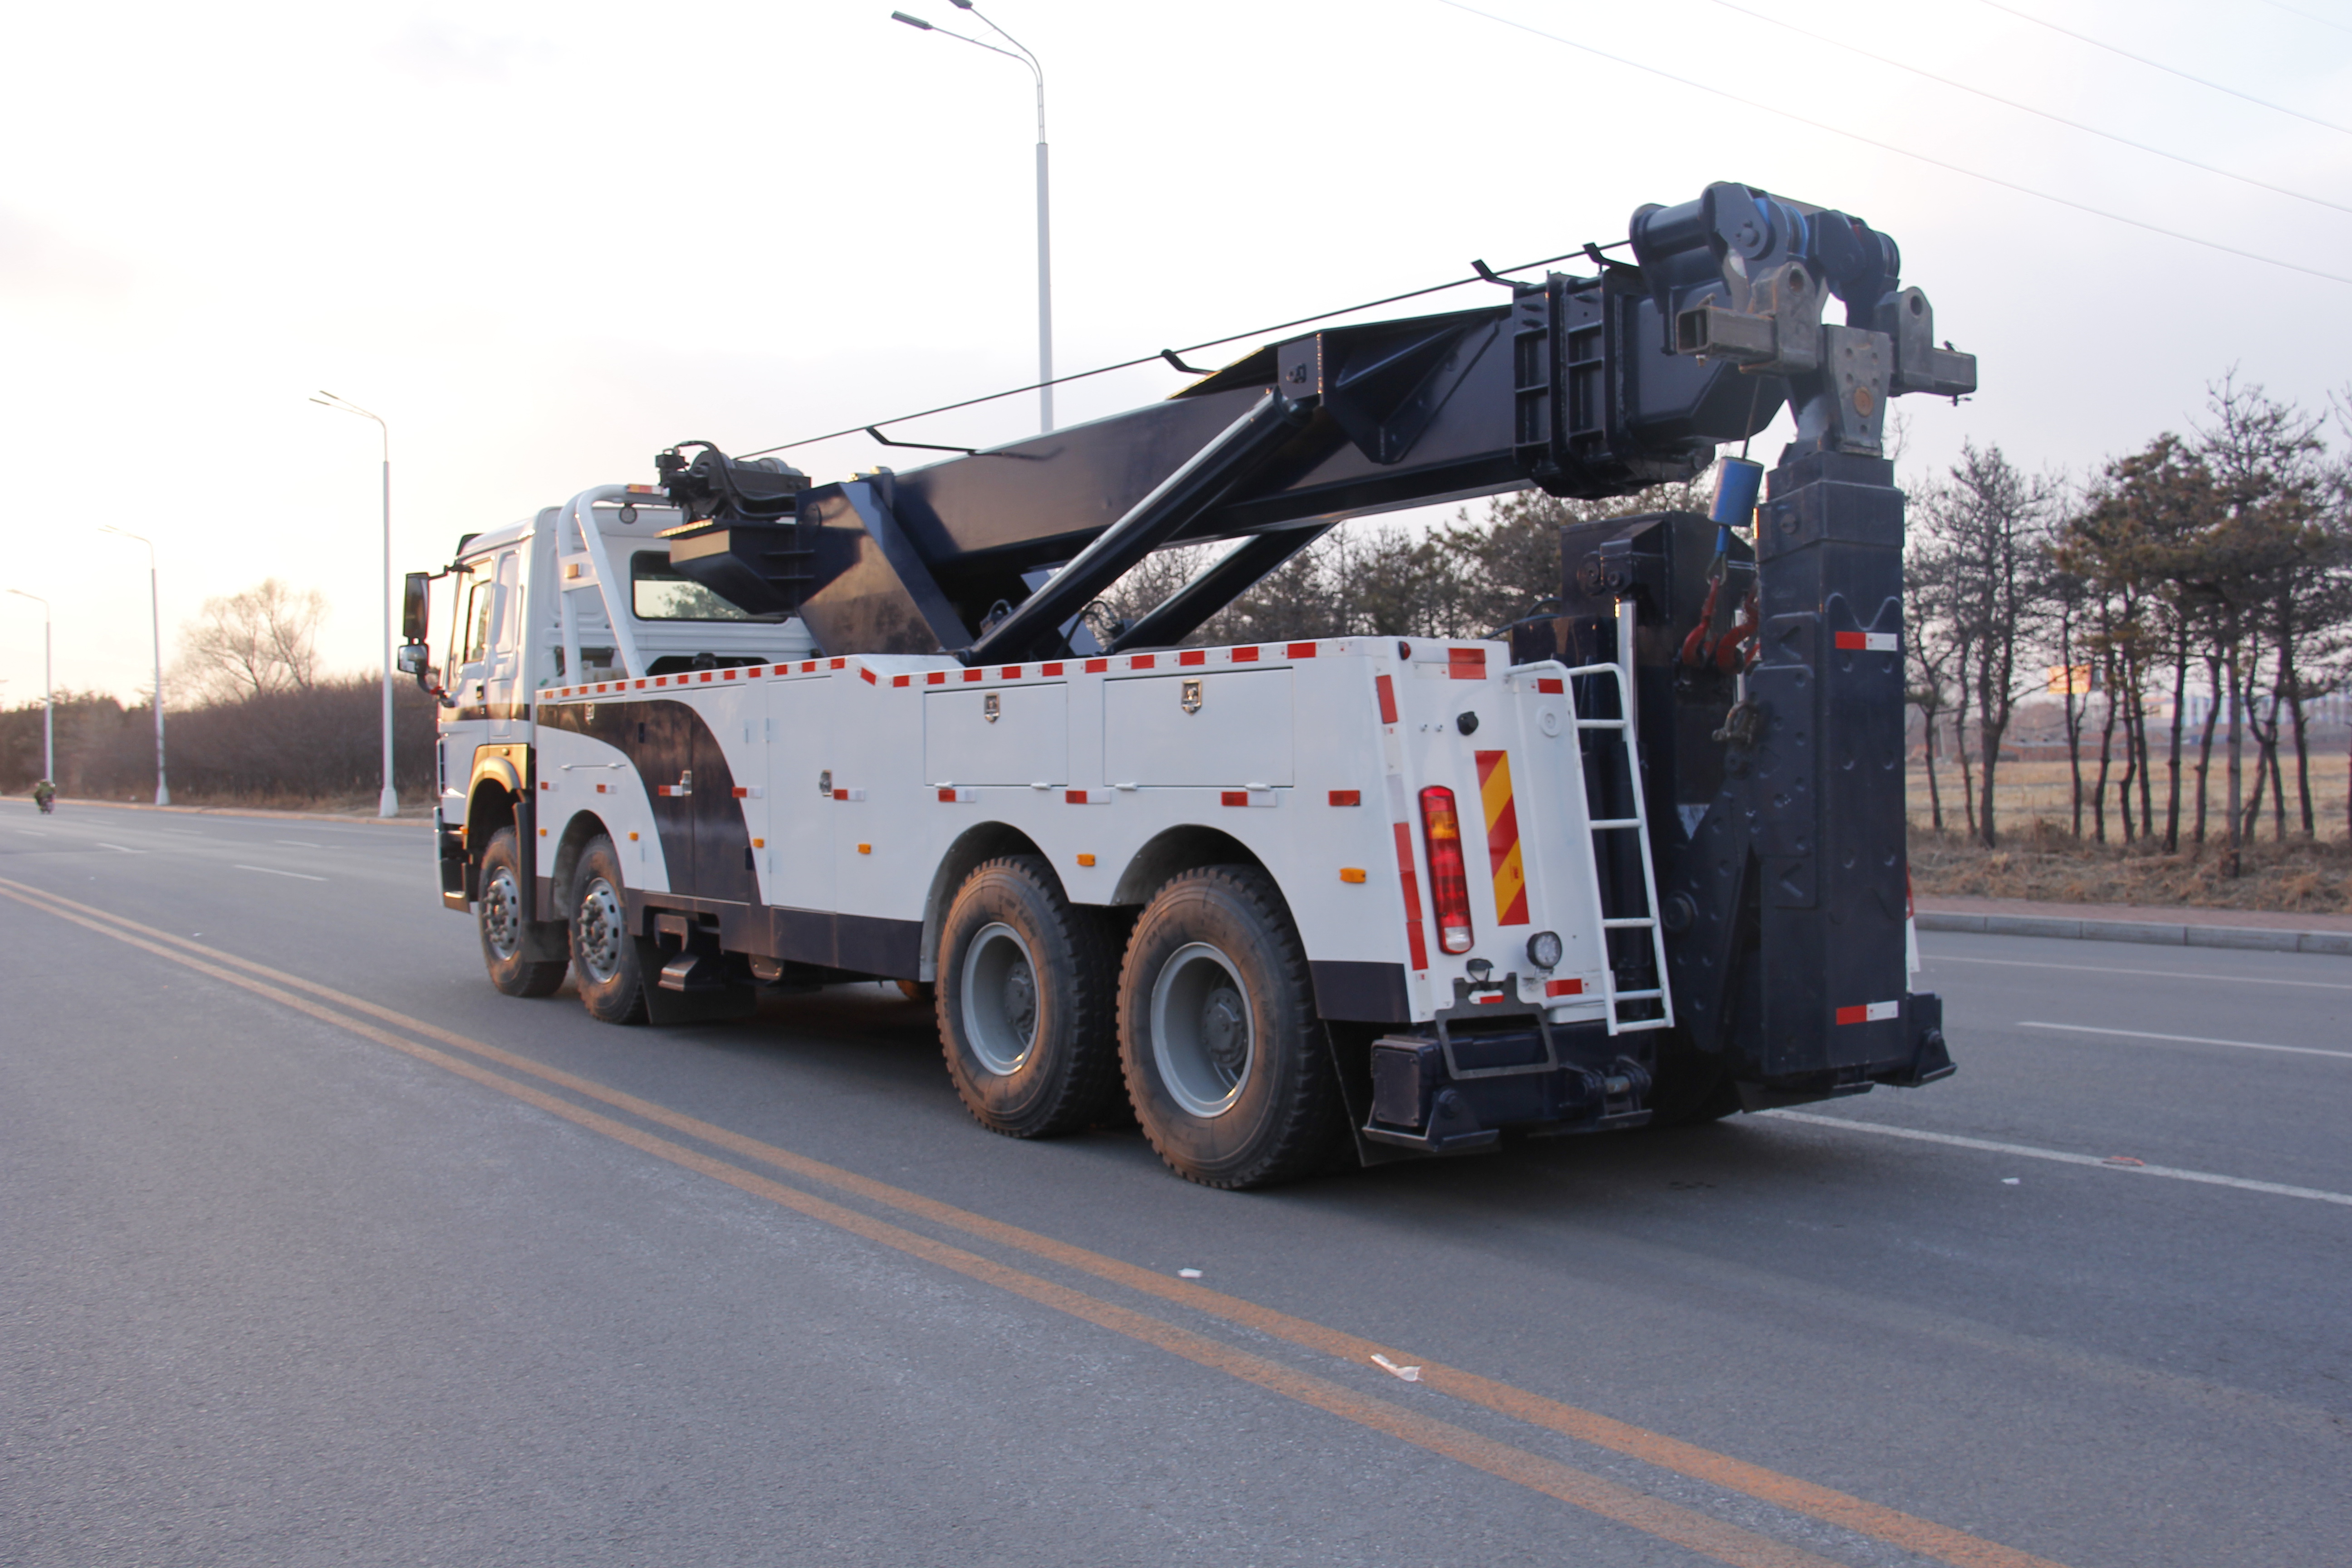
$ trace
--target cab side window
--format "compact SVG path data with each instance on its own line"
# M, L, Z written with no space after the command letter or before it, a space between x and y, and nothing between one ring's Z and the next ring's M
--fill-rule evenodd
M514 551L506 551L498 557L495 578L495 596L489 633L486 646L503 653L513 653L520 642L521 604L519 577L520 553Z
M458 662L462 665L478 665L486 659L490 639L495 585L487 577L476 575L468 587L465 611L462 649Z

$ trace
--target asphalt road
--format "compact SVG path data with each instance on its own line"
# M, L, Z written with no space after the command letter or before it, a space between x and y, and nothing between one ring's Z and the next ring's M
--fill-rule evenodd
M1530 1143L1482 1161L1387 1166L1260 1194L1215 1194L1173 1178L1131 1130L1025 1145L977 1130L949 1089L927 1013L873 985L768 1000L751 1023L664 1032L597 1026L571 995L515 1002L488 987L469 922L439 910L423 829L66 806L52 819L0 801L0 1563L17 1564L1438 1563L2126 1565L2342 1564L2351 1553L2352 960L1929 934L1925 942L1962 1071L1945 1084L1683 1131Z

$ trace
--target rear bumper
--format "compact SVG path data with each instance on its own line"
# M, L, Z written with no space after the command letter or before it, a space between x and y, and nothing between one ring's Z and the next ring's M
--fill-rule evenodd
M1421 1029L1389 1033L1371 1043L1369 1064L1369 1112L1357 1131L1366 1158L1465 1153L1496 1148L1506 1127L1542 1136L1638 1127L1649 1121L1655 1060L1652 1041L1643 1031L1611 1036L1601 1024L1551 1025L1539 1009L1516 1009L1503 1016L1466 999Z

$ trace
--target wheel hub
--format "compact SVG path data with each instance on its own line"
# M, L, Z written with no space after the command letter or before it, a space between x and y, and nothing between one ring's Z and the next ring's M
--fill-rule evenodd
M1225 953L1209 943L1192 942L1175 951L1161 967L1153 985L1150 1007L1151 1049L1161 1083L1180 1107L1195 1117L1213 1119L1227 1112L1239 1100L1254 1072L1255 1019L1237 968Z
M512 869L503 865L496 868L482 892L480 920L484 938L493 953L501 961L514 958L520 945L520 892Z
M964 1037L980 1066L996 1076L1010 1076L1024 1066L1035 1046L1039 1022L1038 988L1034 965L1024 939L1012 926L997 921L982 928L966 945L961 971L961 1010Z
M577 922L579 956L591 979L599 984L611 981L619 971L625 931L625 908L614 887L603 878L593 879L582 898Z

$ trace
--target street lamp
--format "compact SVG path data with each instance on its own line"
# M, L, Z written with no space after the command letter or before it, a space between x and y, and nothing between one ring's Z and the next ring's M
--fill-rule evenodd
M155 723L157 782L155 802L158 806L170 805L165 767L163 691L161 666L160 598L155 550L151 541L111 524L102 526L100 531L117 535L141 543L148 549L151 560L151 618L153 636L154 678L152 699Z
M53 700L51 680L51 611L49 602L43 596L11 588L8 592L41 603L44 608L44 778L54 785L55 780L53 736Z
M971 37L942 28L903 12L893 11L893 19L922 31L935 31L1018 61L1029 69L1034 78L1037 112L1037 139L1035 150L1040 405L1042 429L1049 432L1054 428L1048 177L1048 154L1045 114L1045 96L1042 67L1029 49L980 12L971 0L950 0L958 8L971 13L1013 47L1010 51Z
M382 748L383 781L379 807L380 816L389 818L398 815L398 800L394 781L394 723L393 581L388 425L382 417L323 389L310 401L375 422L383 437L383 587Z

